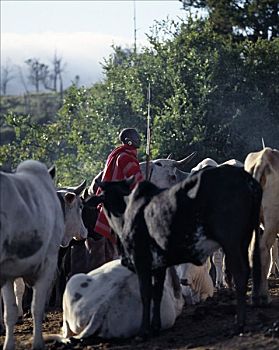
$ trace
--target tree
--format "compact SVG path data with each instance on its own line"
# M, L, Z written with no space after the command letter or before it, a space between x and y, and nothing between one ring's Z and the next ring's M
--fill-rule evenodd
M35 86L36 93L37 92L39 92L41 83L44 87L49 74L49 67L43 63L40 62L39 59L35 58L31 58L25 61L29 68L29 74L28 78L31 84Z
M60 91L61 94L63 90L63 79L62 74L64 71L66 65L67 64L63 63L63 59L62 57L58 57L56 51L55 53L52 62L52 68L47 77L48 78L44 80L44 87L49 90L56 91L54 92ZM58 87L58 82L59 84L59 90Z
M21 66L17 66L18 71L20 80L24 88L25 94L28 95L29 93L28 87L26 82L25 79L24 75L22 71L22 67Z
M184 10L193 7L199 9L203 9L207 10L209 18L215 31L224 35L230 34L239 39L249 38L250 40L255 41L259 38L266 39L273 39L279 36L279 0L235 0L231 1L225 0L221 0L217 1L213 0L180 0L183 4Z
M4 66L1 66L1 90L4 96L5 95L6 95L9 82L15 78L14 73L13 75L14 68L10 61L8 60Z
M11 142L0 147L0 165L11 170L15 168L19 162L25 159L36 159L46 163L48 167L54 164L57 166L57 181L59 185L67 185L79 183L86 178L89 182L103 168L105 159L107 155L112 149L117 137L117 132L112 125L107 124L101 116L98 116L97 108L95 106L97 95L93 99L91 92L83 88L77 89L74 85L66 91L65 102L52 123L39 124L32 120L31 115L23 116L8 113L3 119L3 125L12 129L15 133L15 139Z

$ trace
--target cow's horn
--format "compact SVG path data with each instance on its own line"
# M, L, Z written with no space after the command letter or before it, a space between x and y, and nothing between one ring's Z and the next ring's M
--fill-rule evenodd
M168 159L172 159L173 157L173 153L170 153L167 158Z
M49 173L52 179L54 179L56 174L56 170L55 165L52 165L48 170Z
M183 170L184 166L187 164L196 156L197 152L195 151L193 152L185 158L181 160L175 162L176 167L182 170Z
M85 188L86 186L86 180L83 180L80 185L77 185L79 186L73 188L72 190L76 195L80 195Z
M265 146L266 148L263 136L262 138L262 146L264 150Z

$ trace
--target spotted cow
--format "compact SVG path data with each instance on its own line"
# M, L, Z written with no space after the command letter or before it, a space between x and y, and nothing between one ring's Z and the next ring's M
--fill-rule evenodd
M104 338L127 338L138 334L141 323L141 296L140 296L137 276L132 272L122 266L120 260L118 259L107 263L97 269L86 274L78 274L72 277L67 284L63 299L63 334L64 338L74 337L79 339L91 336L98 336ZM161 307L162 313L162 328L165 329L172 327L182 310L184 302L179 284L175 283L174 269L167 271Z
M238 302L237 311L237 330L242 332L245 321L245 302L249 272L248 248L253 232L258 226L261 197L261 188L257 181L249 174L241 168L228 165L203 170L169 189L162 190L148 181L140 182L131 193L129 187L133 179L125 180L118 182L101 182L104 210L111 226L118 235L123 247L122 256L122 264L136 272L138 276L143 305L142 321L139 335L144 338L150 334L150 312L151 298L153 298L153 315L151 327L157 333L161 327L160 310L160 304L162 296L166 267L188 262L198 265L203 264L211 253L221 246L227 256L227 260L235 281ZM254 267L254 288L258 288L260 263L257 244L255 244ZM258 230L256 230L256 242L258 243ZM152 288L152 275L154 279L154 284Z

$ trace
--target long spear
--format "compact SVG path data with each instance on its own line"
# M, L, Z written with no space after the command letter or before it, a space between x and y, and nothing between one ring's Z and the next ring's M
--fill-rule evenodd
M147 123L147 135L146 154L146 175L145 177L147 181L149 176L149 171L150 153L151 138L150 125L150 103L151 97L150 86L150 82L148 85L147 97L148 103Z

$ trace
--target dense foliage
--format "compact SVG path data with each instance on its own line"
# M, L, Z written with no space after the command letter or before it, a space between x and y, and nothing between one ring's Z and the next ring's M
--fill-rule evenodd
M255 41L259 39L272 39L278 37L279 33L279 0L223 0L178 0L181 1L185 10L188 10L194 7L200 10L205 10L208 18L213 28L217 33L225 35L230 34L234 37L235 40L243 40L248 37L250 40Z
M205 157L211 157L218 161L236 158L243 161L247 153L261 148L262 136L268 146L279 149L279 38L266 39L266 38L235 40L231 34L218 33L209 19L190 19L177 23L170 21L164 21L156 25L148 38L150 45L137 52L119 47L114 47L114 53L103 62L104 80L89 89L72 87L67 91L62 108L58 112L53 122L40 125L32 121L30 116L19 117L8 113L2 123L15 129L16 137L12 143L0 147L0 162L13 169L21 159L34 158L44 161L49 167L54 162L58 169L58 183L65 185L73 185L86 178L90 181L102 168L108 153L117 143L117 133L123 127L136 127L145 139L148 104L147 95L148 83L151 87L152 158L163 157L172 152L177 160L193 150L199 150L197 161ZM140 149L140 160L144 160L145 144Z

